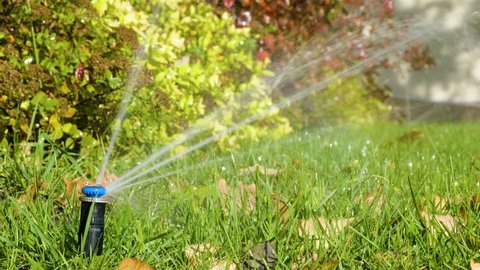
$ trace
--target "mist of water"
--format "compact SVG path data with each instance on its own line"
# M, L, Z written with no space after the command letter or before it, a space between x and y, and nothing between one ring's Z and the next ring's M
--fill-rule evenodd
M404 23L397 29L382 29L371 36L350 37L363 39L380 38L389 41L389 45L383 48L368 52L368 56L331 76L321 81L292 94L284 97L269 107L230 126L224 130L212 135L207 138L168 158L158 161L159 158L167 153L174 147L185 142L208 128L210 120L217 119L225 112L225 108L220 109L203 119L172 142L152 155L143 162L130 170L116 181L107 185L107 192L112 193L126 187L130 187L153 180L135 181L157 170L163 166L224 136L242 127L288 106L292 103L302 99L317 91L321 90L334 81L357 74L382 61L391 53L404 49L414 41L419 40L425 41L435 35L440 28L438 24L414 20L408 22L409 30L405 33ZM277 87L299 78L313 68L325 61L326 57L336 54L340 55L350 49L344 40L338 40L330 51L324 51L314 46L308 46L297 53L283 70L270 81L271 91ZM239 97L241 106L235 110L243 108L251 99L247 93ZM305 62L305 55L308 51L313 57ZM403 36L397 41L399 35Z
M138 78L142 69L140 66L136 66L131 73L128 78L126 88L123 95L121 104L120 109L114 121L114 126L113 130L107 150L104 161L100 170L100 172L96 181L97 185L101 183L103 179L105 173L112 153L124 118L134 90L136 87ZM141 49L137 49L137 59L142 59L144 56L142 47Z

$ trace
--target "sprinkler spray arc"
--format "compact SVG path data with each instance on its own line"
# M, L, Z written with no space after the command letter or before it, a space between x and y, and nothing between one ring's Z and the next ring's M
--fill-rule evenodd
M80 221L78 236L78 247L85 257L90 257L94 255L101 255L103 251L104 229L104 220L106 205L109 201L109 199L103 196L106 194L106 189L101 186L85 186L82 190L82 192L85 196L80 197L81 204Z

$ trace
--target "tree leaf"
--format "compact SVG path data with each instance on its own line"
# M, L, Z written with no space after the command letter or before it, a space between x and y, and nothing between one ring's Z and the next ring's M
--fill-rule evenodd
M472 259L470 262L470 266L471 270L480 270L480 263L476 262Z
M240 183L237 188L230 188L227 183L225 179L220 178L217 186L219 191L221 200L226 206L230 200L234 200L238 211L244 207L250 211L254 210L256 203L256 184L246 184ZM224 208L226 212L228 212L226 208Z
M381 194L381 193L383 189L383 185L378 185L375 189L375 190L369 193L364 197L360 196L356 196L355 199L355 203L360 204L364 204L370 207L374 208L375 212L379 212L384 203L385 199L383 194Z
M118 269L119 270L154 270L154 268L147 264L135 258L124 258L120 263Z
M301 220L298 225L298 231L300 236L309 237L316 239L314 244L318 248L320 247L323 239L323 245L325 249L329 249L329 243L325 237L333 237L341 232L349 225L354 222L354 218L341 219L335 220L329 220L324 217L320 217L318 218L313 218L306 220Z
M202 263L206 260L212 260L212 263L217 252L217 251L216 247L209 243L206 243L202 244L193 244L188 246L184 249L184 253L188 261L191 266L196 266L201 263Z
M281 170L277 169L266 168L260 165L256 164L255 165L248 167L239 169L239 175L244 175L252 173L256 173L257 171L261 174L269 176L276 176L281 172L279 171Z
M103 16L105 13L108 7L108 1L106 0L93 0L92 3L93 7L96 9L100 16Z
M433 232L431 233L436 233L436 227L434 223L438 224L440 228L444 229L446 231L455 233L458 232L459 227L458 226L458 221L456 217L449 215L432 215L424 211L421 212L422 218L424 219L426 226Z
M243 264L243 269L274 269L277 261L276 248L276 244L271 242L267 242L259 245L254 246L248 253L248 257Z
M330 236L337 233L341 232L349 225L354 221L354 218L341 219L335 220L329 220L324 217L320 217L315 219L301 220L299 227L299 232L301 236L314 236L318 235L323 231ZM317 226L320 224L321 228Z
M272 199L273 204L275 208L274 209L274 215L278 215L280 220L283 221L285 221L286 217L289 215L289 211L288 206L280 197L280 196L274 193L271 197Z
M218 262L209 270L233 270L237 269L236 265L232 262L227 260L222 260Z
M82 177L77 177L79 178L71 179L65 178L64 181L65 186L66 190L67 196L70 197L73 195L79 196L78 197L83 195L81 191L81 189L85 186L89 184L89 183L86 179Z

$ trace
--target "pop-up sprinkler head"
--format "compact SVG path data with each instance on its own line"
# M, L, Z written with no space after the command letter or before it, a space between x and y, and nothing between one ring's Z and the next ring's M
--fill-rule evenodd
M85 256L89 257L95 254L97 255L101 255L103 250L104 228L104 218L106 205L109 201L108 199L102 196L106 194L106 189L101 186L85 186L82 190L82 192L85 196L80 197L81 203L80 224L78 234L78 245L80 250L83 251Z

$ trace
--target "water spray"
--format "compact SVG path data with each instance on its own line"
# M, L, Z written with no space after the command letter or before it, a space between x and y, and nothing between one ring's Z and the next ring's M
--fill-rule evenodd
M104 230L104 220L106 204L110 201L104 196L106 193L106 189L101 186L85 186L82 190L82 192L85 196L80 197L81 205L80 222L78 234L78 247L85 257L90 257L94 255L101 255L103 250Z

